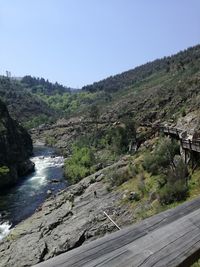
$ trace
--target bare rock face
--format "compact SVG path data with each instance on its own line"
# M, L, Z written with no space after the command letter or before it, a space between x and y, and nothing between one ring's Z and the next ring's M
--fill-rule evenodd
M20 176L23 176L34 169L34 164L28 159L32 153L32 141L27 131L15 121L11 118L4 103L0 100L0 190L4 187L9 186L15 184L18 180Z
M85 243L93 240L106 234L118 230L105 215L104 211L111 216L114 221L120 226L132 223L133 213L121 205L123 192L115 190L108 192L108 185L106 181L102 176L106 176L108 171L113 168L118 169L129 163L122 160L114 164L87 177L78 183L61 192L56 196L51 196L37 211L37 212L11 230L10 234L0 243L0 267L24 267L31 266L77 247ZM96 195L93 194L96 190Z
M198 133L200 125L199 116L198 112L190 112L185 116L178 119L176 126L176 128L181 129L187 132L187 134L192 134L192 135L197 131Z

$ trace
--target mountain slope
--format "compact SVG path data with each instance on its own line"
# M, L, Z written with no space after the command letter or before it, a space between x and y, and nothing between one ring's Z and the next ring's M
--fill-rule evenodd
M80 103L79 108L79 112L70 114L72 118L75 114L76 117L54 125L52 129L44 130L43 139L49 139L54 145L67 149L71 143L82 135L88 135L88 132L95 132L96 123L86 123L92 120L97 120L101 122L105 122L105 124L98 127L99 135L105 136L107 132L112 126L112 122L121 122L125 116L134 121L136 126L147 124L152 124L156 122L176 122L179 118L188 114L193 111L198 111L200 107L200 44L176 55L149 63L125 74L121 74L84 88L85 93L91 95L91 102L85 106ZM117 81L121 87L116 87L115 91L110 89L111 87L115 88L116 84L115 81L112 85L113 79ZM136 82L134 75L140 71ZM77 122L81 117L81 120L78 124ZM101 93L102 98L98 97ZM71 121L76 123L72 125ZM96 105L98 109L93 106Z
M177 54L152 61L130 70L117 75L115 75L94 83L91 85L84 86L82 89L88 91L94 92L95 91L99 91L103 90L109 92L115 92L122 89L122 90L127 87L135 85L138 82L142 81L153 74L165 71L167 72L180 70L185 68L186 65L191 64L195 64L196 60L200 59L200 45L192 47L178 53Z
M56 118L56 112L52 109L50 109L46 103L38 98L39 97L35 96L30 92L26 89L20 81L12 80L5 77L0 77L0 95L1 99L5 102L12 117L25 124L34 120L38 121L41 123L46 120L47 122L49 117Z

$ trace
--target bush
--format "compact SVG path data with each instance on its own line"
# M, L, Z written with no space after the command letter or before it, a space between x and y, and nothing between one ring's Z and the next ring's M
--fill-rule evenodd
M65 164L64 169L65 175L69 180L71 183L75 183L79 181L83 178L90 174L93 169L92 166L93 166L95 162L95 158L93 153L91 149L87 147L81 147L73 146L71 158L65 161Z
M4 176L8 174L10 170L9 169L7 166L1 166L0 169L0 176Z
M145 157L144 155L143 165L144 169L153 174L153 175L157 173L158 169L158 165L156 161L155 155L150 153L146 153Z
M56 140L55 137L51 136L46 136L45 140L45 144L49 146L54 146L56 144Z
M109 177L111 186L118 186L122 184L127 181L130 177L129 172L127 168L121 168L123 169L113 171L110 175Z
M161 204L168 204L177 201L183 200L187 197L188 191L188 187L187 183L188 173L187 167L184 163L179 154L179 146L177 142L168 138L162 138L160 142L157 145L152 154L148 153L144 156L143 166L147 171L154 175L157 175L157 189L159 197Z
M159 194L160 203L163 204L169 204L174 202L177 201L185 200L187 198L188 194L188 188L184 181L180 180L179 180L174 183L175 184L171 184L167 183L164 187L163 186L160 190L158 194Z
M174 168L174 156L177 154L179 154L179 146L177 142L168 138L162 138L158 144L157 145L153 153L152 154L148 153L145 155L144 159L143 166L146 170L154 175L158 174L161 170L167 169L169 166L173 166Z
M181 116L184 117L186 116L186 110L183 106L181 109Z
M130 179L135 175L134 169L129 163L129 166L114 170L111 172L110 173L108 176L109 181L111 186L118 186L122 184Z
M139 175L139 179L138 186L137 186L140 193L141 193L142 197L144 197L144 196L147 191L145 184L145 177L143 172L142 171Z
M186 166L181 158L178 158L174 169L170 169L167 176L166 177L166 184L160 189L158 193L159 195L161 204L169 204L175 201L178 201L185 200L188 195L189 190L187 181L189 173L188 174L187 166Z
M105 143L107 147L109 147L112 151L114 153L117 155L119 155L127 151L128 151L128 142L126 129L120 126L118 126L110 129L107 133L105 137L104 143Z

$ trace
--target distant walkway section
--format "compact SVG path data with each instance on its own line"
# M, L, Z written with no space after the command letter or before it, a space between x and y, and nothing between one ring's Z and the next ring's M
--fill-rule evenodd
M199 138L195 138L191 135L186 138L187 137L184 137L185 132L183 130L173 127L164 126L160 126L159 129L166 134L173 136L180 140L181 145L183 149L185 149L193 151L200 153L200 140Z

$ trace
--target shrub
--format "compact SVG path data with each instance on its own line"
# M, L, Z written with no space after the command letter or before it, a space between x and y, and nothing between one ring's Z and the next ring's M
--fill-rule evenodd
M166 177L167 182L166 183L158 192L161 204L168 204L177 201L185 200L188 195L189 190L187 181L189 172L188 174L187 166L186 166L181 158L179 158L176 163L175 168L168 171L168 175Z
M91 149L87 147L77 147L75 144L72 149L72 154L71 158L65 161L65 164L64 169L65 175L69 180L71 183L75 183L79 181L83 178L90 174L93 169L92 166L93 166L95 162L95 158L93 153Z
M174 156L177 154L179 154L179 146L177 142L168 138L162 138L156 147L152 154L151 153L147 153L144 158L143 165L143 166L147 171L152 173L153 175L158 174L160 170L162 170L166 169L170 166L174 167Z
M54 146L56 144L56 140L55 137L51 136L46 136L45 140L45 144L49 146Z
M179 180L172 184L168 183L163 187L160 189L159 194L160 203L163 204L169 204L174 202L177 201L185 200L188 195L188 188L186 184L181 180Z
M157 189L159 197L161 204L168 204L177 201L183 200L187 197L188 191L188 187L187 183L188 173L187 167L184 163L179 154L179 146L177 142L168 138L162 138L154 150L152 154L148 153L144 156L143 166L147 171L154 175L157 175L156 182L157 180Z
M181 109L181 116L184 117L186 116L186 110L183 106Z
M145 157L144 155L143 165L144 169L153 174L153 175L157 173L158 169L158 165L156 161L155 155L150 153L146 153Z
M126 129L120 126L119 126L111 128L107 133L104 142L108 148L109 147L112 151L112 152L118 155L119 155L127 151L128 149L128 142Z
M112 174L111 173L109 177L110 179L111 186L118 186L122 184L127 181L130 177L129 173L128 168L121 168L121 169L113 171Z
M139 175L139 179L138 186L137 186L139 191L141 192L142 197L144 197L144 196L147 191L145 184L145 177L143 172L142 171Z
M116 169L109 173L108 178L111 186L118 186L122 184L127 181L135 175L134 168L130 167L132 166L130 164L129 166L121 168L122 169Z
M0 169L0 176L3 176L8 174L10 170L9 169L7 166L1 166Z

